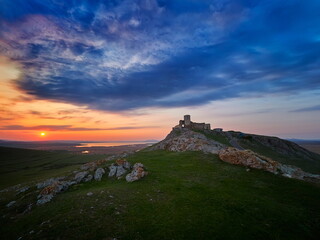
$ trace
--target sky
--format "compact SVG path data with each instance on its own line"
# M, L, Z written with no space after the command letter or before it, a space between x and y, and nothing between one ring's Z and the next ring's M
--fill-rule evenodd
M320 0L302 0L207 0L67 0L0 0L0 139L15 140L131 140L162 139L185 114L190 114L193 121L211 123L212 127L287 138L320 139Z

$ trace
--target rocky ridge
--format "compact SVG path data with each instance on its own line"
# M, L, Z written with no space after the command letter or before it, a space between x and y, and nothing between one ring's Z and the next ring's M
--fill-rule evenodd
M181 129L174 128L166 138L158 143L150 147L149 150L160 150L158 149L178 152L189 151L201 151L205 153L209 153L218 154L220 150L226 148L226 145L220 143L211 139L209 139L204 135L200 133L190 130L186 128L179 128Z

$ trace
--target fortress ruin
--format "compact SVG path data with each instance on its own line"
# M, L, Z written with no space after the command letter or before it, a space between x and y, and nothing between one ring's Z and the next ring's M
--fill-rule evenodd
M210 124L204 123L200 123L192 122L191 119L190 115L185 115L184 118L184 120L180 120L179 123L175 128L187 128L197 130L209 130L211 129Z

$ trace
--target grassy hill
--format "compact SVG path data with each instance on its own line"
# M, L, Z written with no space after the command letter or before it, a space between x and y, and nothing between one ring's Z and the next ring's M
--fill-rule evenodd
M40 181L51 177L60 176L69 172L82 164L92 160L96 160L105 158L105 155L78 155L69 153L65 151L45 151L24 149L16 148L0 147L0 189L17 184L32 181Z
M320 186L296 180L274 175L270 173L251 169L248 173L245 168L228 164L219 160L216 155L193 152L185 152L181 153L161 151L142 151L129 158L130 163L143 162L150 174L138 182L128 183L123 179L119 180L110 179L105 175L100 182L92 182L76 185L66 192L57 195L51 203L35 207L31 212L24 214L18 214L23 210L18 208L7 209L4 204L18 197L8 194L1 196L1 212L0 233L2 239L53 239L175 239L305 239L317 239L320 235ZM32 193L28 198L37 198ZM87 192L92 192L93 196L87 196ZM23 203L24 199L18 199Z

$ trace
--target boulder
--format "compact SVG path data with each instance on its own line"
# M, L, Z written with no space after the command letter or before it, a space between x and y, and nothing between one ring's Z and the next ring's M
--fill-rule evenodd
M84 179L89 173L86 171L82 171L84 172L79 172L75 175L74 180L78 183L79 183L84 180Z
M109 167L109 171L110 169L109 174L108 176L111 177L115 176L115 175L117 171L117 166L113 164L110 166Z
M38 196L37 206L48 202L51 201L54 196L59 192L67 190L69 187L70 186L75 184L78 182L72 181L59 181L61 182L56 182L51 185L44 188L43 188Z
M131 168L131 164L127 161L122 159L117 159L115 163L110 166L109 167L110 172L109 173L109 177L111 177L115 176L119 178L120 177L126 174L127 171Z
M142 163L138 163L134 164L132 172L130 173L126 176L126 180L127 182L131 182L136 181L147 175L147 173L144 169L144 167Z
M127 171L123 166L117 166L117 168L116 177L120 177L124 175Z
M224 161L232 164L241 165L253 168L259 169L263 169L270 172L275 173L276 173L278 169L279 163L268 158L263 156L261 156L249 150L239 150L235 148L229 147L225 149L224 149L219 152L219 158Z
M86 182L88 182L92 180L93 178L94 177L90 174L86 176L83 181Z
M95 171L94 178L96 181L101 181L102 176L105 174L105 170L103 168L99 168Z

